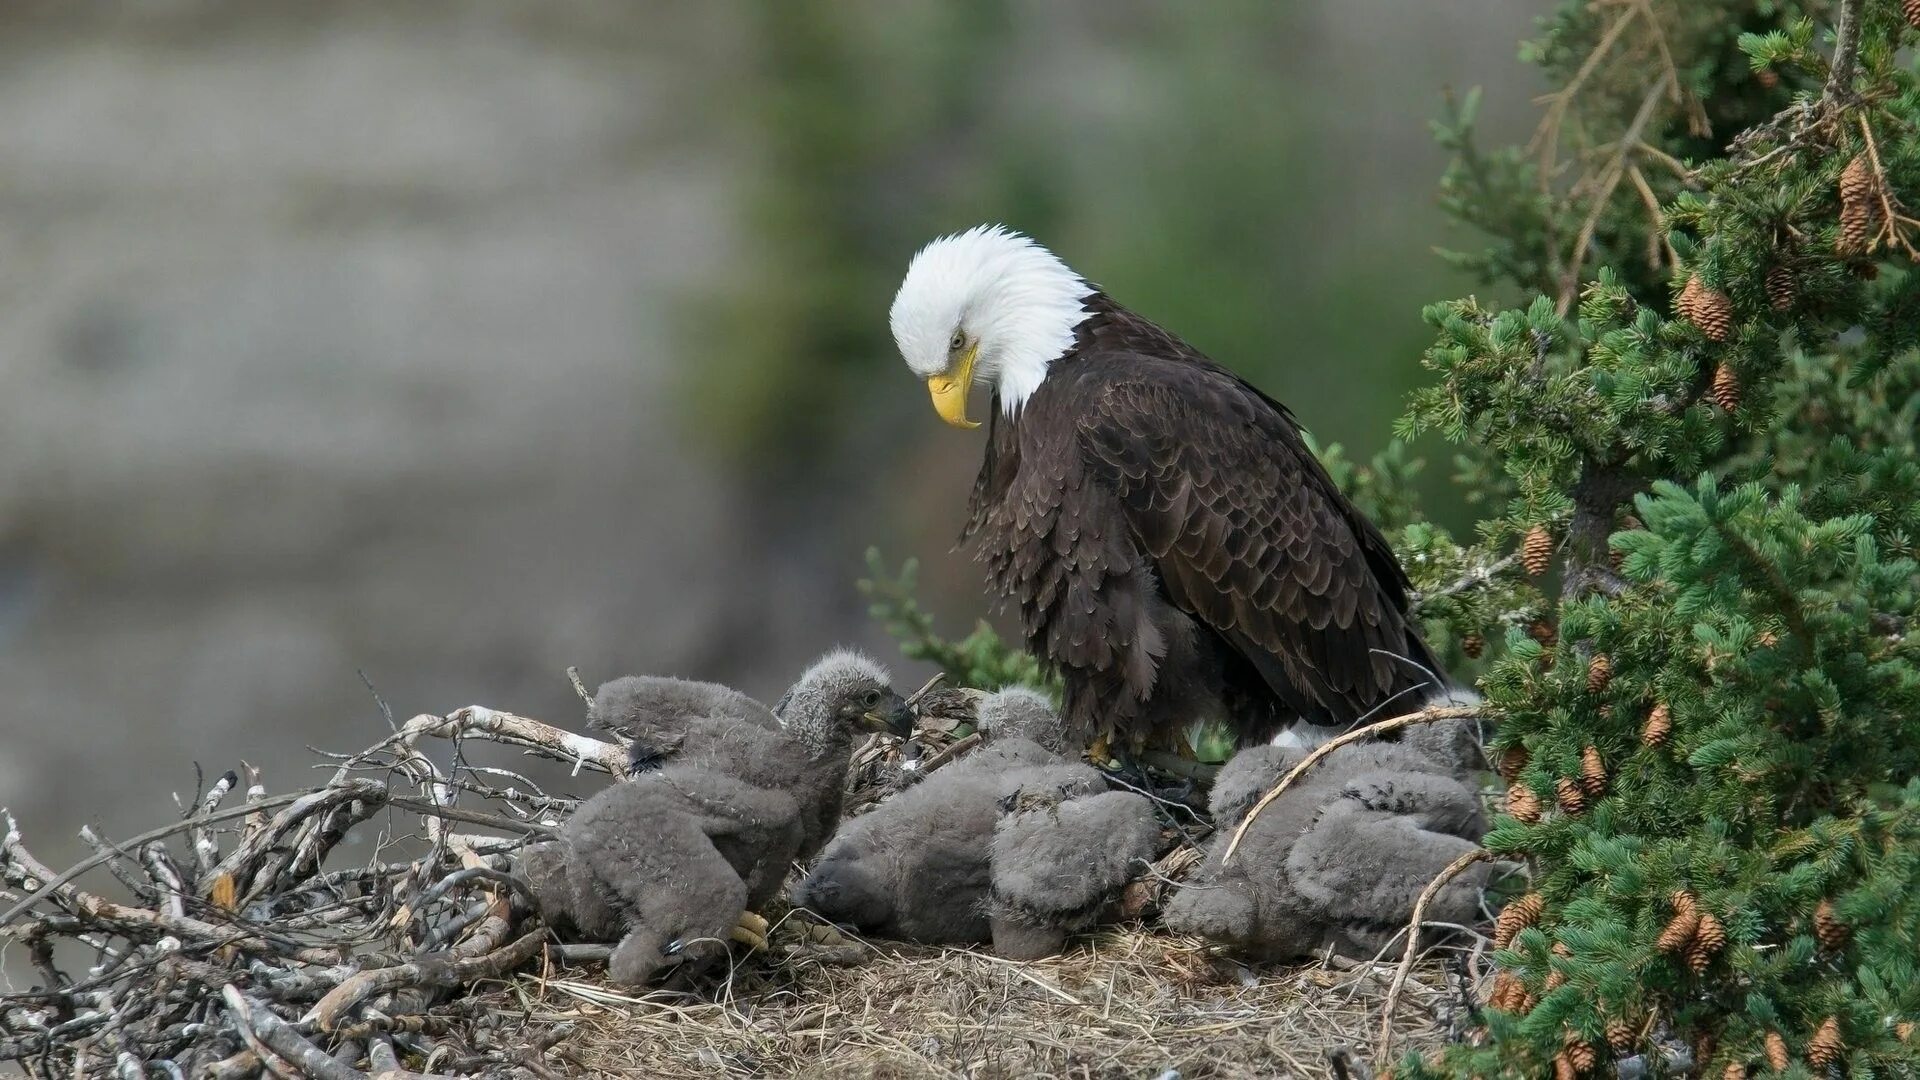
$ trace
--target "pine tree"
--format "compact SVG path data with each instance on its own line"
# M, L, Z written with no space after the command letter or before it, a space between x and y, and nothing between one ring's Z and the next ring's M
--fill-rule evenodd
M1453 257L1502 292L1533 296L1515 307L1470 297L1427 310L1439 338L1425 359L1437 382L1415 396L1400 435L1436 431L1463 446L1459 476L1491 509L1470 564L1503 543L1534 568L1542 534L1559 537L1557 591L1525 578L1481 684L1497 717L1493 757L1509 768L1507 807L1484 843L1533 869L1526 907L1496 929L1497 990L1482 1032L1434 1062L1407 1057L1396 1076L1670 1075L1916 1075L1920 1048L1900 1037L1920 1015L1920 462L1920 90L1905 7L1889 0L1567 3L1525 51L1558 89L1529 151L1484 152L1473 144L1471 97L1439 134L1457 158L1442 187L1449 208L1492 238L1484 250ZM1489 628L1427 610L1461 635Z

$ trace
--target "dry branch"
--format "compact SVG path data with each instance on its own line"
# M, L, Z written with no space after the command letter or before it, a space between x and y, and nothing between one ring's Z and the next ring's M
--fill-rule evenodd
M1382 1062L1390 1061L1392 1021L1400 995L1419 953L1420 933L1428 906L1441 889L1471 865L1493 857L1485 848L1477 848L1458 857L1438 874L1417 897L1406 932L1407 940L1404 952L1391 984L1382 1010L1377 1057Z
M313 1021L323 1030L335 1030L348 1010L375 995L402 988L423 987L440 989L456 987L481 978L497 977L514 969L538 953L546 932L543 928L526 934L508 945L482 956L470 959L458 959L445 955L420 957L408 963L360 973L349 978L320 1000L304 1019Z

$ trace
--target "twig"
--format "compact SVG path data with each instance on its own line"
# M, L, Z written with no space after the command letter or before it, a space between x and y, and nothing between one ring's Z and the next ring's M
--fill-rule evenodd
M585 767L620 777L626 774L627 755L620 747L550 725L540 721L476 705L458 709L444 717L425 714L413 718L403 725L396 744L410 748L421 738L428 736L441 738L478 737L508 745L519 746L573 761L576 768Z
M1565 316L1578 292L1587 248L1591 242L1600 217L1608 205L1613 192L1625 174L1633 147L1637 145L1656 108L1671 82L1672 76L1664 74L1650 89L1618 145L1615 158L1602 173L1603 180L1575 241L1561 285L1560 296L1556 305L1556 313Z
M185 819L138 835L124 842L124 847L134 848L196 826L242 817L256 809L287 805L299 798L297 793L263 799L244 807L237 807ZM0 924L10 923L20 915L85 873L96 868L112 857L110 853L106 855L97 854L78 863L44 883L42 888L0 913Z
M1230 862L1255 819L1275 800L1315 765L1340 748L1387 732L1414 725L1452 719L1465 719L1480 715L1486 708L1475 705L1430 707L1384 720L1346 732L1315 749L1290 771L1251 808L1236 828L1222 856L1222 866Z
M911 709L916 706L946 678L946 672L938 671L924 683L925 684L904 700L903 707Z
M1471 567L1452 583L1427 593L1416 594L1409 599L1409 615L1418 614L1426 604L1434 600L1456 595L1489 583L1496 577L1512 568L1519 560L1519 554L1515 551L1489 563Z
M577 667L569 665L566 669L566 674L577 696L586 704L591 707L594 701L593 695L587 689Z
M367 1074L343 1064L314 1045L265 1007L256 1007L230 982L221 991L222 998L233 1017L239 1032L253 1050L264 1059L271 1053L285 1059L300 1071L297 1075L323 1080L368 1080Z
M1906 251L1910 258L1920 260L1920 254L1906 239L1900 229L1900 221L1908 220L1898 213L1889 194L1889 185L1877 151L1877 144L1866 116L1862 115L1857 117L1865 142L1871 167L1875 175L1875 193L1881 208L1883 221L1880 233L1873 238L1877 244L1883 235Z
M199 876L203 878L210 877L217 862L218 844L196 824L189 832ZM201 817L214 813L238 782L238 775L232 770L227 770L207 792L200 806Z
M1461 855L1440 872L1419 894L1406 929L1407 943L1397 970L1388 990L1382 1013L1377 1059L1384 1062L1389 1059L1391 1047L1391 1029L1393 1014L1401 992L1417 957L1420 931L1427 908L1440 890L1472 864L1493 858L1485 848L1476 848Z
M983 733L975 732L952 743L936 753L916 770L924 776L970 752L984 741Z
M1583 84L1596 70L1640 11L1639 7L1628 7L1605 32L1574 75L1562 89L1546 97L1548 106L1528 148L1541 150L1541 167L1539 171L1543 185L1547 183L1552 163L1557 154L1557 135L1565 114Z
M538 953L546 936L545 928L540 928L493 952L472 959L452 960L443 955L420 957L408 963L360 973L350 977L320 1000L302 1020L317 1023L321 1030L331 1031L338 1027L343 1016L356 1005L374 995L408 987L452 988L477 979L495 977L509 972Z

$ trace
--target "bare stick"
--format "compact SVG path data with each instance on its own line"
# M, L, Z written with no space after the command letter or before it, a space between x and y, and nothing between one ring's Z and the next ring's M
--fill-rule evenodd
M1604 171L1600 190L1594 195L1592 205L1577 236L1561 285L1560 295L1556 308L1558 314L1565 315L1579 291L1581 271L1599 219L1629 165L1632 149L1639 141L1672 77L1664 74L1649 91L1619 144L1615 159Z
M1407 930L1407 942L1403 956L1388 991L1384 1005L1376 1060L1384 1063L1389 1061L1392 1017L1401 992L1413 966L1418 953L1420 931L1428 907L1441 888L1473 864L1493 857L1485 848L1477 848L1461 855L1440 872L1420 893L1415 903Z
M197 825L190 830L191 843L194 850L198 875L203 878L211 876L218 858L218 844ZM201 817L214 813L238 782L238 775L231 769L220 776L206 794L200 808Z
M1342 747L1365 740L1386 732L1414 725L1452 719L1472 718L1485 712L1485 706L1436 706L1380 721L1345 733L1316 748L1288 773L1252 807L1236 828L1222 857L1222 865L1230 862L1255 818L1304 774L1326 757Z
M566 669L566 674L577 696L591 708L594 700L593 696L586 688L577 667L569 665Z
M923 764L918 771L925 775L946 765L976 748L982 743L984 737L980 732L974 732L952 743L936 753Z
M165 914L180 918L185 918L184 897L188 890L181 873L163 842L157 841L142 847L140 854L149 876L159 890L158 900Z
M1889 247L1897 245L1904 249L1911 258L1920 259L1920 255L1906 239L1900 230L1900 222L1909 220L1898 213L1889 194L1890 187L1881 164L1871 126L1866 117L1862 115L1857 118L1865 141L1871 167L1875 175L1875 194L1880 205L1882 222L1873 242L1878 243L1883 235L1889 239Z
M530 959L539 951L546 936L545 928L540 928L493 952L473 959L451 960L444 955L420 957L406 964L359 973L347 979L321 999L303 1019L317 1022L322 1030L331 1031L338 1027L343 1016L356 1005L374 995L406 987L452 988L479 979L502 975Z
M242 817L258 809L285 805L294 802L299 796L294 793L261 800L245 807L236 807L201 815L148 831L123 842L122 847L135 849L144 844L201 825ZM0 913L0 924L8 923L49 896L56 895L54 891L107 861L112 855L95 854L44 882L42 888Z
M257 1008L230 982L222 990L221 995L235 1021L242 1038L265 1060L268 1052L281 1057L300 1070L299 1074L321 1080L367 1080L367 1074L343 1064L314 1045L265 1007Z
M924 685L903 701L904 707L910 709L916 706L920 701L946 678L945 671L935 673Z
M403 725L400 738L401 744L411 748L421 737L432 736L442 738L475 737L508 745L519 746L588 768L619 777L626 774L627 754L618 746L564 730L540 721L480 706L467 706L442 717L428 714L417 716Z
M1456 595L1490 583L1497 577L1511 569L1518 561L1519 556L1516 551L1493 561L1468 568L1458 579L1429 593L1416 594L1409 598L1409 614L1416 614L1428 603L1434 600Z

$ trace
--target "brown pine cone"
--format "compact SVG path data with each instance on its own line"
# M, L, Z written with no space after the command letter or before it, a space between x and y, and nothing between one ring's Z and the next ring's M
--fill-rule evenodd
M1517 1008L1525 996L1524 985L1518 977L1509 971L1502 970L1497 973L1487 999L1487 1006L1501 1011L1514 1012L1521 1011Z
M1574 1037L1570 1033L1563 1051L1578 1071L1587 1072L1597 1064L1598 1056L1594 1047Z
M1668 739L1671 732L1671 712L1669 706L1662 702L1656 704L1650 713L1642 732L1642 743L1650 747L1662 746Z
M1698 913L1698 900L1688 891L1683 889L1674 891L1670 896L1669 901L1676 913Z
M1507 799L1507 812L1516 819L1526 824L1533 824L1540 821L1542 814L1542 807L1539 799L1526 785L1516 784L1509 788Z
M1716 368L1709 391L1709 397L1722 409L1730 414L1736 412L1741 400L1741 390L1738 378L1729 364L1722 362Z
M1611 681L1613 672L1609 658L1604 654L1595 654L1588 664L1587 685L1588 692L1596 694L1604 691Z
M1550 649L1558 642L1557 629L1547 620L1543 618L1535 621L1529 625L1528 630L1529 635L1545 648Z
M1521 561L1528 575L1537 577L1545 573L1549 568L1551 563L1553 544L1552 536L1544 526L1535 525L1524 535L1520 549Z
M1734 310L1731 300L1724 293L1705 285L1697 275L1692 275L1675 302L1676 312L1699 329L1710 341L1723 342L1730 337L1734 319Z
M1724 927L1713 913L1705 913L1700 916L1699 923L1691 942L1687 945L1686 960L1689 969L1696 975L1703 974L1711 964L1714 957L1726 944L1726 935Z
M1837 918L1831 900L1823 899L1816 908L1813 918L1816 936L1822 946L1831 951L1838 951L1845 946L1850 935L1850 928Z
M1469 632L1461 638L1461 646L1463 654L1470 659L1478 659L1483 655L1486 643L1484 637L1476 632Z
M1549 993L1566 984L1566 977L1561 971L1551 968L1544 982L1544 990Z
M1703 912L1700 917L1700 921L1695 933L1695 943L1711 954L1716 953L1725 947L1728 939L1724 925L1712 912Z
M1554 1080L1577 1080L1579 1072L1568 1053L1563 1050L1553 1060Z
M1569 815L1577 815L1583 812L1586 807L1586 792L1578 781L1571 778L1562 778L1556 781L1556 800L1561 810Z
M1663 952L1674 952L1688 945L1699 925L1701 918L1698 912L1690 911L1674 915L1666 925L1656 942L1656 947Z
M1784 312L1792 308L1797 298L1797 288L1793 272L1785 265L1777 264L1770 267L1765 276L1765 290L1768 296L1770 305L1776 312Z
M1779 74L1770 68L1764 68L1756 73L1756 80L1763 89L1771 90L1777 88L1781 82Z
M1630 1053L1638 1041L1638 1034L1635 1027L1624 1020L1617 1020L1607 1025L1606 1038L1610 1049L1617 1055L1624 1056Z
M1497 768L1500 777L1511 785L1518 776L1525 768L1530 760L1528 752L1523 745L1515 745L1507 748L1501 753Z
M1740 1062L1730 1062L1722 1073L1722 1080L1747 1080L1748 1073L1746 1065Z
M1597 797L1605 791L1607 775L1603 760L1595 747L1589 746L1583 750L1580 782L1587 794Z
M1853 256L1864 254L1867 250L1878 214L1875 196L1877 183L1867 156L1862 154L1853 158L1842 172L1839 181L1839 192L1841 204L1839 237L1836 250L1842 255Z
M1777 1072L1782 1072L1789 1068L1791 1061L1790 1055L1783 1037L1776 1031L1769 1031L1764 1040L1765 1052L1770 1067Z
M1850 160L1839 177L1838 185L1840 198L1843 204L1863 202L1873 198L1875 191L1875 178L1870 160L1864 152Z
M1911 1041L1915 1030L1915 1025L1913 1021L1901 1021L1895 1024L1895 1035L1903 1042ZM1915 3L1920 3L1920 0L1914 0Z
M1916 30L1920 30L1920 0L1904 0L1903 7L1903 12L1908 23Z
M1808 1044L1806 1053L1809 1062L1817 1068L1823 1070L1837 1061L1844 1050L1844 1046L1837 1017L1828 1017Z
M1508 903L1496 918L1493 939L1495 948L1505 948L1519 932L1536 923L1544 909L1544 899L1537 893L1528 893Z

